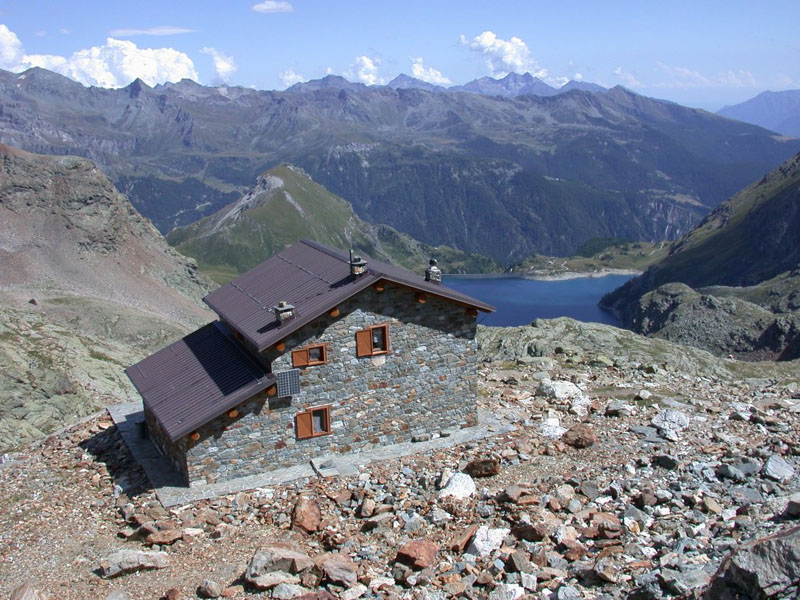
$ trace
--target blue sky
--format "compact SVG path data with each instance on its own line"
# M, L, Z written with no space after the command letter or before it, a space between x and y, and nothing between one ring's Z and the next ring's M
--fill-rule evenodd
M619 83L637 92L711 110L747 99L762 91L800 88L800 37L796 32L800 17L800 1L667 1L543 2L418 0L357 2L329 0L167 1L156 2L0 0L0 68L16 71L35 65L53 69L89 85L122 86L137 76L152 84L188 76L204 84L242 85L262 89L282 89L297 81L319 78L329 73L372 84L386 83L401 72L441 84L462 84L477 77L527 71L556 86L570 79L582 79L610 87Z

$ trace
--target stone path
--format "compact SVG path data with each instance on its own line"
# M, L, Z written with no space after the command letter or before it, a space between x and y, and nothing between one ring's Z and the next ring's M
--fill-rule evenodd
M434 449L444 448L514 430L514 426L498 419L495 414L479 410L479 424L474 427L449 431L442 436L427 441L402 443L378 447L365 451L344 455L330 455L317 457L308 462L256 475L238 478L218 483L188 487L182 484L179 474L175 471L167 458L161 454L143 433L144 415L141 401L108 406L108 411L120 434L134 457L144 469L162 505L168 507L226 495L246 490L270 486L314 477L347 476L357 474L360 466L379 461Z

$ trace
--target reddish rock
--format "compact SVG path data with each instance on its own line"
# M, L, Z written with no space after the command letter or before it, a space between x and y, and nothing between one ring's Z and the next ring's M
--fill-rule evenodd
M449 549L454 552L463 553L479 528L479 524L473 524L453 538L449 545Z
M562 436L561 441L566 444L575 448L586 448L590 447L597 442L597 437L594 431L590 426L583 424L575 424Z
M591 525L597 528L601 536L607 539L611 539L619 537L622 534L623 526L618 517L612 514L603 512L597 512L592 515Z
M535 524L527 523L521 523L511 528L511 533L518 539L528 541L540 541L549 535L546 526L540 523Z
M145 542L148 545L170 545L183 538L183 532L180 530L167 530L163 531L158 531L151 533L146 537Z
M317 531L321 528L322 517L320 508L318 504L315 500L306 498L300 498L294 508L292 526L293 528L300 529L308 533L312 533Z
M398 551L396 560L418 570L432 566L439 550L439 546L430 540L418 539L405 543Z
M316 565L322 572L327 579L336 584L340 584L349 588L357 583L357 567L351 560L344 555L333 553L327 553L318 556L314 559Z
M466 473L473 477L490 477L498 474L500 470L500 464L499 460L492 458L486 459L476 459L467 464L464 470Z

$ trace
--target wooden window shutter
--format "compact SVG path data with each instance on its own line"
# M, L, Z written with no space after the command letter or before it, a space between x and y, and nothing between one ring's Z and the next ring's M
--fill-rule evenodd
M304 412L296 414L296 419L297 439L303 439L313 437L313 427L312 412Z
M309 357L307 349L300 349L292 351L292 361L293 367L297 368L302 367L308 366L309 362Z
M356 353L357 357L372 356L371 329L367 329L356 332Z

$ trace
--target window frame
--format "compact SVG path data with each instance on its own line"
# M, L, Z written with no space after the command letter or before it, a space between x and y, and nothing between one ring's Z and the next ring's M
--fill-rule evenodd
M356 332L356 353L358 358L365 357L391 354L391 349L389 333L389 323L374 325ZM377 329L382 329L384 333L385 349L376 349L373 344L373 331ZM368 348L366 347L368 341Z
M331 405L316 406L296 413L295 420L296 438L299 440L310 439L332 434L333 432L331 426L330 411ZM322 411L323 415L324 429L320 431L314 431L314 414ZM307 420L307 424L302 422Z
M323 343L311 344L292 351L292 364L293 368L305 368L311 366L316 366L326 364L328 364L328 359L327 344ZM322 354L322 360L311 360L310 353L312 349L320 349Z

